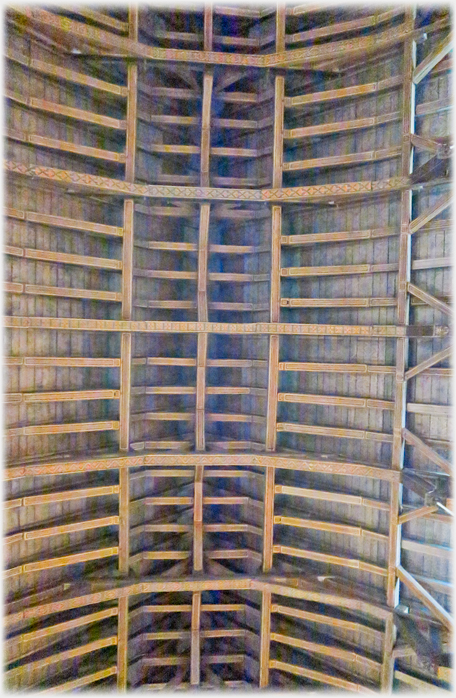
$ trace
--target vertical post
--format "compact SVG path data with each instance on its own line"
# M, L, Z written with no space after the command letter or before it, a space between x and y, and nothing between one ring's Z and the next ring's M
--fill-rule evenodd
M416 65L416 42L411 38L407 38L404 43L402 126L402 176L409 176L412 169L412 153L410 136L414 131L415 97L415 87L413 81L413 72ZM411 272L411 243L409 228L412 212L412 189L402 191L400 212L401 224L399 243L399 259L397 313L397 325L407 325L409 321L409 299L407 288ZM404 451L404 443L402 437L402 430L406 422L406 401L407 383L405 373L408 363L408 338L397 338L396 350L395 398L393 420L392 469L397 470L403 469ZM395 570L400 563L401 539L401 527L399 523L399 516L402 499L402 484L395 482L391 484L387 590L387 604L393 609L399 602L399 582ZM384 649L381 682L382 691L391 692L394 672L394 661L392 655L395 637L394 621L392 614L385 624ZM406 18L408 29L413 32L415 21L415 8L408 8Z
M213 84L213 72L211 68L206 68L203 77L203 91L202 114L201 150L200 183L202 187L209 187L209 167L210 145L210 115Z
M381 690L384 692L390 692L393 684L394 666L393 651L396 634L396 629L394 624L393 613L386 619L383 648L383 656L381 676Z
M190 677L190 682L191 686L198 686L200 683L200 633L201 611L201 592L193 592L192 599L191 635Z
M260 688L264 688L268 686L269 680L269 668L270 646L271 616L271 591L262 591L262 598L261 623L260 652L260 662L259 685Z
M213 11L212 4L205 4L204 11L204 51L212 51L213 39Z
M128 669L128 624L129 602L129 597L127 593L126 595L119 598L118 613L118 631L117 654L117 686L118 690L125 691L127 687Z
M134 223L134 200L124 200L124 228L122 262L122 320L132 320L133 294L133 245ZM132 333L121 333L121 369L119 417L120 425L120 437L119 450L128 451L129 447L131 379ZM136 63L128 65L127 89L126 152L125 181L134 182L135 177L137 110L137 93L138 71ZM129 468L120 468L119 473L119 570L122 575L129 575ZM129 596L119 597L118 620L117 670L117 688L121 691L127 690L128 672L128 628ZM129 38L134 40L138 39L138 6L130 6L128 11L129 19Z
M265 447L267 451L275 451L277 435L277 411L279 368L279 334L271 334L269 348L267 413L266 426L266 440ZM281 250L282 206L272 206L271 235L271 266L270 319L271 323L278 323L280 318L280 272ZM285 80L284 75L276 75L275 80L274 118L273 133L273 165L272 188L280 188L282 184ZM263 573L269 572L273 564L273 548L275 468L266 468L265 479L263 525ZM262 598L259 688L268 687L269 681L270 637L271 627L271 592L263 591ZM285 51L285 35L286 13L285 5L278 5L276 16L276 52Z

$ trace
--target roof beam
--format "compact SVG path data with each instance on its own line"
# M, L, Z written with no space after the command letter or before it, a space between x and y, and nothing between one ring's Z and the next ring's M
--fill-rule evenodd
M453 34L450 33L434 47L434 48L413 71L413 81L415 85L418 85L432 70L453 48Z
M432 596L422 585L417 582L415 578L400 565L398 565L397 570L398 577L408 588L416 598L428 608L431 612L450 632L454 627L454 623L453 619L450 615Z

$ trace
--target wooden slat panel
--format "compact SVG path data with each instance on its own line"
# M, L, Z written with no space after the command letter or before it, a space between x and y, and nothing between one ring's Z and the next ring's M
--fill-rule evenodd
M364 364L338 364L326 363L304 362L281 362L279 365L279 370L284 371L304 371L308 372L312 371L317 372L336 372L359 373L395 373L395 366L371 366Z
M117 130L126 130L126 121L102 115L76 108L45 100L32 97L26 98L6 90L6 98L33 109L41 111L49 112L55 115L63 116Z
M365 398L359 398L332 396L298 394L294 393L278 393L278 401L294 403L343 406L358 408L394 409L394 402L388 401Z
M23 678L26 679L27 674L31 673L37 670L45 668L53 664L62 662L108 647L112 646L117 644L117 637L115 636L94 641L71 649L48 656L43 659L34 661L5 672L4 676L8 682Z
M275 492L281 494L286 494L301 497L307 497L313 499L321 499L327 501L334 501L344 503L350 505L357 505L389 511L389 504L386 502L365 498L361 496L346 494L335 492L328 492L320 490L315 490L306 488L294 487L283 485L275 485Z
M16 283L12 284L7 282L5 284L5 291L13 293L22 294L52 296L67 298L79 298L83 299L104 301L111 302L121 302L121 294L115 292L94 290L80 289L48 286Z
M385 577L387 576L387 570L372 564L351 558L341 557L309 550L305 550L288 546L274 545L274 553L289 555L295 557L323 562L358 569Z
M358 664L362 667L367 666L371 669L378 670L381 664L365 656L336 647L308 641L278 633L271 633L271 640L284 644L302 649L319 654L326 655Z
M126 160L125 154L117 151L110 151L93 147L56 139L36 134L27 133L10 129L6 129L5 136L9 139L40 147L63 151L97 159L114 162L124 163Z
M25 393L5 394L5 402L26 403L74 401L91 400L96 400L119 399L120 395L120 391L116 390L84 390L80 391L51 392L45 393Z
M269 664L270 668L276 669L316 681L320 683L326 684L351 691L370 692L364 685L355 683L338 677L334 675L310 669L306 667L302 667L276 660L271 660Z
M64 217L45 214L29 211L21 211L16 209L6 208L5 215L10 217L22 219L30 222L53 227L66 228L105 235L119 237L123 236L123 228L119 227L82 220L78 220Z
M106 669L100 670L91 674L85 675L76 679L51 687L46 688L46 692L64 692L73 690L94 683L117 673L117 666L113 666Z
M31 426L11 428L7 429L5 433L8 438L20 436L40 435L45 434L70 433L76 433L88 431L106 431L119 429L119 421L100 421L98 422L75 423L63 424L52 424Z
M325 625L330 625L371 635L379 639L383 638L383 633L369 626L359 623L338 618L333 618L327 615L319 614L277 604L273 604L271 608L271 612L291 617L310 621Z
M331 436L337 438L348 438L363 439L386 442L392 443L393 438L390 434L379 432L375 432L363 430L338 428L322 426L291 423L277 423L277 431Z
M47 538L56 535L66 534L84 530L91 530L106 526L115 526L119 524L119 517L115 516L110 516L97 519L93 519L86 521L66 524L45 528L41 528L30 531L24 531L17 534L9 535L4 537L4 543L8 544L22 540L34 540L42 538Z
M281 237L281 245L312 245L316 243L333 242L342 242L363 239L372 239L395 236L398 231L394 228L381 228L379 229L373 229L354 231L345 231L337 232L317 233L295 234Z
M5 253L10 255L23 257L27 259L33 259L43 261L47 261L59 263L63 263L80 266L100 268L103 269L122 270L122 262L119 260L80 255L27 248L13 247L5 247Z
M306 104L311 104L345 98L355 96L369 94L392 88L401 85L402 81L402 75L382 80L378 82L319 92L292 97L285 99L285 107L290 108L300 106Z
M397 263L388 263L384 264L367 264L332 266L310 267L294 267L282 268L280 271L282 277L301 277L341 275L350 274L348 275L363 274L367 274L380 272L397 271L398 267Z
M394 112L394 113L339 122L329 123L325 123L313 126L296 128L288 130L284 130L284 139L289 139L294 140L319 135L324 135L367 128L399 120L401 119L401 112Z
M116 95L123 97L127 97L127 88L121 85L113 84L73 70L36 59L27 57L13 50L6 50L5 54L7 58L37 72L52 76L75 84L79 84Z
M5 578L20 574L27 574L57 567L73 565L73 564L115 556L118 554L118 547L110 547L59 557L39 561L31 563L27 563L15 568L5 570L4 574Z

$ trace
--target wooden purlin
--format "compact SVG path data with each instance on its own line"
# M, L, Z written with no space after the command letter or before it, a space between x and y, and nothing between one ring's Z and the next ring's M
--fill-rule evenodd
M374 35L286 51L283 49L272 54L256 55L247 54L243 55L209 51L198 51L175 49L165 49L149 46L140 42L71 20L40 9L20 7L14 10L28 21L54 30L56 34L87 40L105 49L119 51L124 58L143 58L148 60L194 62L207 64L230 65L242 65L260 68L277 67L301 67L322 61L333 59L335 55L342 55L346 58L377 52L400 43L411 33L406 22L393 28L379 32ZM92 55L97 56L96 52Z
M357 196L380 194L403 190L410 186L409 177L396 177L375 181L360 181L332 184L310 185L295 187L264 189L250 189L184 186L132 183L110 177L88 174L46 166L25 165L16 161L4 160L4 168L8 173L41 179L65 186L71 185L92 191L127 197L166 198L180 200L197 200L248 201L277 203L286 202L315 202ZM433 212L420 226L431 220L439 211ZM440 211L450 205L452 199L443 202ZM172 175L174 182L179 175Z

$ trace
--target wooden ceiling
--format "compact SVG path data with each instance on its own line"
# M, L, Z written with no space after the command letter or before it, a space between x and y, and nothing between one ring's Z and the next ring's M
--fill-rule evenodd
M86 7L12 7L6 13L5 408L5 681L7 688L62 691L83 688L337 688L351 691L451 689L451 539L452 529L450 368L451 264L451 24L448 8L327 6Z

